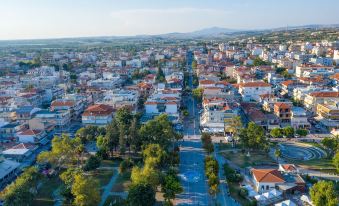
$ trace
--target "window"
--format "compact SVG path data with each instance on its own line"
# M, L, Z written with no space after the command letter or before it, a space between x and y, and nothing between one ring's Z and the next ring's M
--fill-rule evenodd
M269 190L269 185L267 185L266 188L266 190Z

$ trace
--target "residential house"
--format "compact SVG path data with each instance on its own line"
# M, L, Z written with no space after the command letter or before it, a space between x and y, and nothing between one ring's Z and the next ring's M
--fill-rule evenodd
M286 103L282 102L279 102L274 104L274 114L280 119L281 123L289 123L291 119L291 104Z
M46 144L48 140L46 138L46 132L42 130L39 130L27 129L17 133L17 135L19 142L24 143L45 144Z
M270 84L263 82L259 81L257 82L251 82L243 83L239 84L239 92L241 95L243 99L243 101L259 101L260 99L260 95L272 93L271 86Z
M82 123L86 125L91 125L104 126L112 122L113 116L115 110L111 106L102 104L96 104L91 106L90 106L86 109L82 115Z
M311 126L308 120L307 114L304 108L300 107L292 107L291 112L291 127L293 127L295 129L309 129Z
M305 108L315 113L317 108L317 104L323 104L325 101L330 100L335 101L339 101L339 92L331 91L321 91L317 92L313 92L309 94L306 95L304 101Z
M330 130L334 130L339 129L339 101L337 100L327 100L322 103L317 104L316 114L317 114L316 120L317 119L318 120Z

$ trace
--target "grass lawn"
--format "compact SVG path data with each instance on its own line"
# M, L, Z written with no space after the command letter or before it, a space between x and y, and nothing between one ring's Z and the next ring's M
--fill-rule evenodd
M124 200L119 196L109 195L111 196L108 196L104 204L104 206L110 206L111 204L112 203L113 203L112 206L116 206L120 205L118 206L124 205Z
M228 184L230 193L233 198L239 203L244 206L250 205L251 204L250 200L247 199L239 195L240 186L239 183L229 182Z
M60 179L59 176L55 176L49 179L44 177L42 186L39 188L38 193L34 200L32 205L35 206L42 206L40 205L49 206L53 206L54 205L54 201L52 195L54 190L55 190L62 184Z
M102 160L101 163L100 167L115 167L119 166L120 162L121 161L111 160Z
M242 168L245 168L250 166L263 165L269 165L276 164L276 161L269 157L268 154L261 152L253 152L255 151L250 152L250 157L247 156L247 153L237 152L228 151L226 152L222 152L222 155L227 159L231 161L238 166Z
M231 143L218 143L217 146L218 144L218 149L221 150L233 149L235 148L233 148Z
M322 159L314 159L306 161L296 161L298 160L292 161L293 163L301 166L304 167L311 169L318 170L328 170L323 172L336 173L338 174L335 169L335 168L332 163L332 159L324 158Z
M129 172L124 172L126 173L119 174L114 185L115 186L113 186L111 191L114 192L122 192L127 191L129 186L130 186L131 183L130 178L131 173Z
M110 180L113 175L113 169L97 169L95 170L90 172L90 176L91 176L97 180L99 181L100 187L102 187L108 184Z

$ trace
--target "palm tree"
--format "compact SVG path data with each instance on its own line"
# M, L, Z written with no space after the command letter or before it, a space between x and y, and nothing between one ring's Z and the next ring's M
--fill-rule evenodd
M281 156L282 154L280 149L278 148L277 147L274 154L277 159L277 163L278 161L278 160Z

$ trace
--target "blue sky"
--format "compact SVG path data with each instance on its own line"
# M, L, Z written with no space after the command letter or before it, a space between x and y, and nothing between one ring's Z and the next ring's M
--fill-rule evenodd
M155 34L174 32L187 32L214 26L236 29L256 29L282 27L289 25L320 24L328 24L339 23L339 0L286 0L282 1L272 0L1 0L0 7L0 39L23 39L91 36L120 35Z

